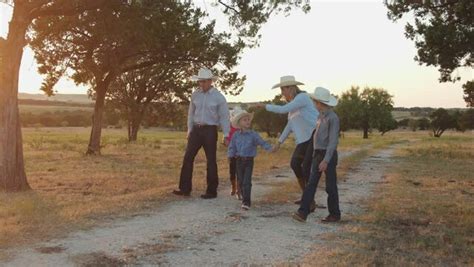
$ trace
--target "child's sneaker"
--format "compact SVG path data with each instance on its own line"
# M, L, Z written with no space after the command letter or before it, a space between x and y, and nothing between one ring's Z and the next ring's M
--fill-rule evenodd
M236 195L237 200L242 200L242 196L240 192L236 192L235 197Z
M242 210L249 210L250 208L251 207L245 204L242 204L241 207Z

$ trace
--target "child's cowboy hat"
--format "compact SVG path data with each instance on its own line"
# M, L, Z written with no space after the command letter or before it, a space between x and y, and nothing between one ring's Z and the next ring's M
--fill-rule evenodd
M239 106L235 106L230 112L230 119L231 119L237 114L242 111L242 108Z
M217 77L213 75L212 71L210 69L204 68L200 68L197 75L193 75L191 78L192 81L207 80L211 80L209 79L216 80L217 78Z
M232 127L236 128L240 128L239 122L241 118L245 117L246 116L250 116L250 120L252 120L254 114L240 109L241 110L236 110L233 114L232 118L231 116L231 121Z
M314 100L318 101L329 106L333 107L337 105L338 101L335 97L331 95L329 90L325 88L321 87L316 87L313 94L310 94L310 97Z
M285 86L300 85L304 85L302 82L296 81L294 76L289 75L287 76L282 76L280 79L280 83L276 84L272 87L272 89L279 88Z

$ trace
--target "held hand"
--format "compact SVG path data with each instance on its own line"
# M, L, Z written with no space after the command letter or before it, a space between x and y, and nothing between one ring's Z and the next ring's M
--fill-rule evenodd
M319 165L319 170L320 172L324 172L328 169L327 168L328 163L327 162L323 160Z
M278 151L280 147L280 143L279 142L275 144L274 144L272 148L272 152L274 152Z

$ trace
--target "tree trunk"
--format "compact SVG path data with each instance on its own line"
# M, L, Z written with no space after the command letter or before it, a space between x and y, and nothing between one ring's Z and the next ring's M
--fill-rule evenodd
M344 138L344 136L345 138L344 131L340 131L339 133L339 137L342 138Z
M370 127L369 119L368 115L365 115L364 120L362 123L363 135L363 139L368 139L368 134Z
M137 137L139 128L139 123L137 124L134 122L129 122L129 129L128 134L129 142L132 142L137 141Z
M22 191L30 189L24 168L22 136L18 104L18 91L19 71L24 47L26 42L25 39L26 30L30 22L27 15L27 10L20 5L16 6L10 23L8 36L0 54L1 65L0 66L0 191L11 192Z
M438 138L443 134L444 130L440 129L433 129L434 137L438 137Z
M366 127L364 127L363 132L363 139L368 139L368 133L369 129Z
M100 153L101 131L102 131L103 117L105 99L107 86L105 83L99 83L96 88L96 98L93 117L92 122L92 126L89 144L88 149L86 153L88 155L99 155Z
M141 111L136 109L132 108L131 113L133 113L129 115L128 130L128 134L129 142L132 142L137 141L138 132L140 127L140 125L143 119L145 111L148 108L145 105Z

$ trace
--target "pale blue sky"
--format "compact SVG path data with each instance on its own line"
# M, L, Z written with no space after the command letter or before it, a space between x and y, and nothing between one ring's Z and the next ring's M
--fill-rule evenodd
M284 75L295 75L298 80L305 83L304 90L311 91L317 86L326 86L336 95L348 89L352 85L382 87L394 95L395 106L464 107L461 84L474 78L472 67L456 71L462 76L462 81L457 83L438 83L439 73L435 67L420 66L413 59L416 53L413 42L404 37L405 20L395 23L388 20L385 8L381 1L313 1L311 12L306 14L298 10L288 17L280 15L272 18L261 30L262 37L260 47L245 51L237 70L248 77L243 91L238 97L228 96L228 101L252 102L272 99L280 91L270 89ZM20 75L20 92L38 93L42 78L36 73L36 68L31 51L26 47ZM55 87L59 93L85 93L87 88L77 88L71 81L63 80ZM6 36L7 27L11 14L7 6L0 4L0 36ZM213 13L211 5L203 1L198 1L199 5L207 7L209 12Z

